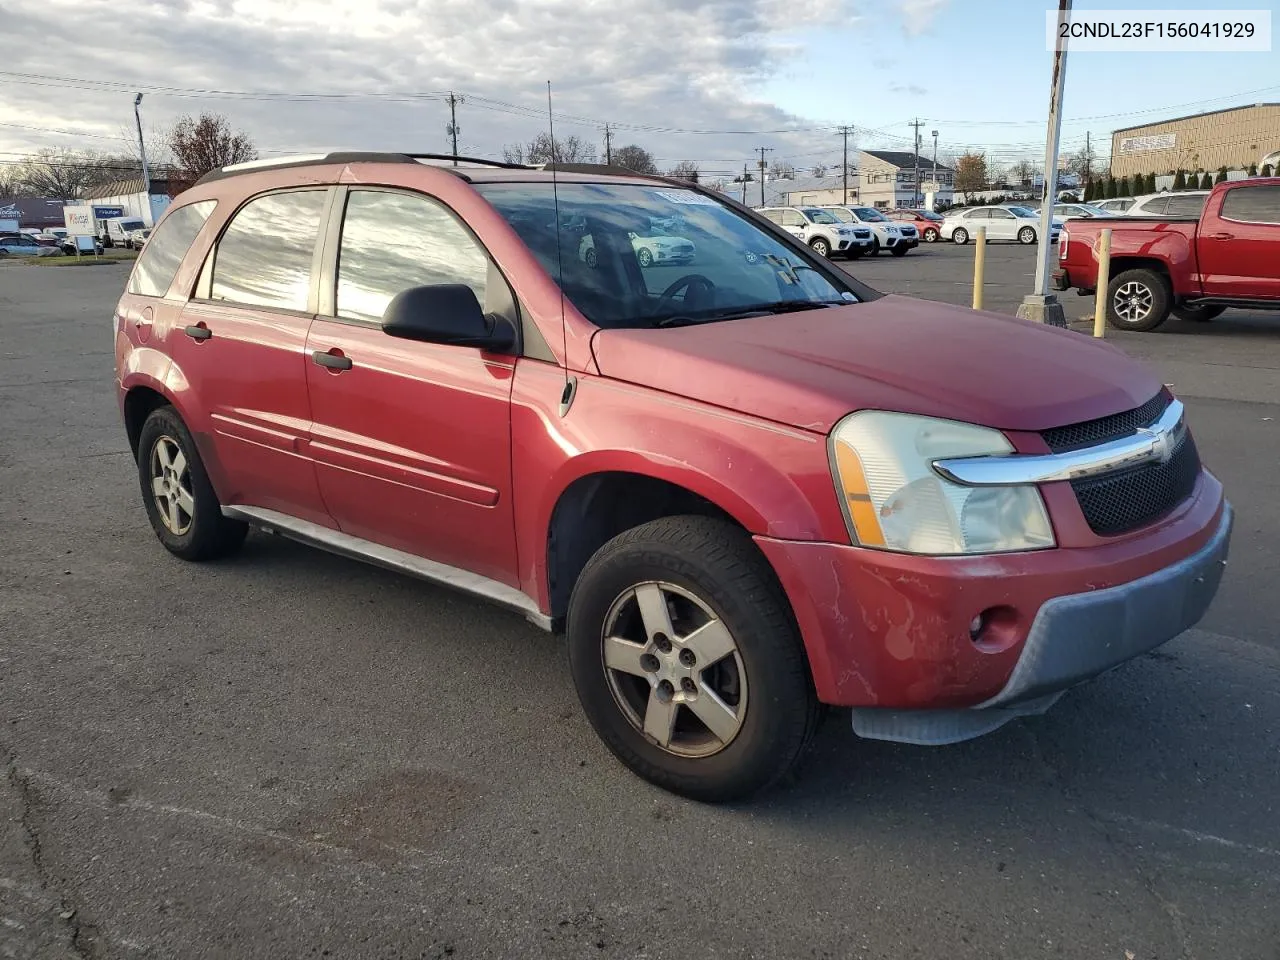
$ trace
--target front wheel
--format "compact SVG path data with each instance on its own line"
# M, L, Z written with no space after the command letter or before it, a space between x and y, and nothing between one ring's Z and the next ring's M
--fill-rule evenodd
M878 237L873 239L871 246L867 249L866 256L877 257L881 249L881 245Z
M829 243L825 238L819 237L812 240L810 244L811 249L818 255L822 257L829 257L831 248Z
M969 237L967 230L963 228L956 228L952 236L953 242L959 245L967 244Z
M1219 305L1192 306L1183 305L1173 308L1171 312L1174 317L1186 320L1207 322L1219 316L1227 307Z
M937 229L933 228L926 228L922 235L925 242L928 243L933 243L938 241L939 237L939 233Z
M1036 231L1031 227L1023 227L1018 234L1018 239L1020 243L1027 245L1035 243L1037 238Z
M1107 317L1112 326L1120 330L1148 331L1157 327L1167 319L1170 309L1170 294L1168 282L1161 274L1149 269L1133 269L1122 272L1110 280L1108 289Z
M606 745L631 771L665 789L700 801L717 802L746 797L776 782L794 765L817 725L818 707L799 634L786 600L768 564L744 531L720 519L683 515L650 522L615 537L592 557L572 590L567 629L571 671L585 714Z
M894 248L890 251L893 256L898 257L903 257L909 252L910 248L904 245L900 245Z
M159 540L172 553L184 559L196 561L212 559L235 552L241 545L247 532L247 524L225 517L188 429L173 407L163 406L152 412L143 425L139 438L137 461L140 485L147 515Z
M649 249L645 248L641 248L638 252L637 256L639 264L642 268L647 268L653 263L653 256Z

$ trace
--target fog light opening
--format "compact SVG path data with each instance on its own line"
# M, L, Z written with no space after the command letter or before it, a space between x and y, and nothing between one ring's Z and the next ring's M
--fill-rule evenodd
M997 653L1005 651L1015 644L1019 638L1019 618L1016 610L1008 606L997 606L986 609L972 618L969 625L970 639L979 650L985 653Z

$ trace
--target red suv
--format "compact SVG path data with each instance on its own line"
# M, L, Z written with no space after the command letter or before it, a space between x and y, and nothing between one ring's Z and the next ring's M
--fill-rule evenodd
M115 315L116 381L147 515L162 544L179 557L198 561L234 552L252 526L480 595L568 636L569 666L586 716L613 752L636 773L671 790L710 801L746 795L775 781L798 759L825 705L848 706L858 735L920 744L960 741L1048 707L1067 688L1165 642L1199 620L1220 583L1232 521L1219 481L1202 468L1180 404L1152 374L1110 346L1065 330L872 291L745 207L694 184L595 167L446 166L400 154L334 154L216 171L173 202L139 258ZM695 265L640 265L631 238L656 220L697 248Z

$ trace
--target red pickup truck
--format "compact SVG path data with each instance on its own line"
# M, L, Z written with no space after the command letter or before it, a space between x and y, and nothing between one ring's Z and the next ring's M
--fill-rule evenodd
M1280 178L1253 178L1219 184L1209 195L1200 218L1129 217L1070 220L1062 233L1059 248L1060 265L1053 275L1058 290L1074 288L1081 294L1093 294L1097 286L1097 246L1102 229L1112 229L1110 281L1108 285L1108 320L1114 328L1142 331L1155 329L1171 314L1185 319L1210 320L1229 307L1280 309Z

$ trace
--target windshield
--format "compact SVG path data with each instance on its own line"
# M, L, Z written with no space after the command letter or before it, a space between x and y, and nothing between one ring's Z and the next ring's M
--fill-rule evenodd
M652 327L731 319L745 314L815 308L856 299L850 287L840 282L836 272L792 249L717 200L689 189L609 183L561 183L558 188L559 228L557 239L556 202L550 182L477 184L476 189L503 216L580 313L602 328ZM659 247L647 242L644 235L654 220L666 221L670 243Z
M931 211L916 211L917 215L931 221L940 222L945 219L941 214Z
M814 208L804 208L803 213L809 218L811 222L825 224L834 224L840 222L832 213L826 210Z
M888 218L874 208L859 207L854 209L854 213L863 221L874 222L888 221Z
M855 218L851 212L847 209L842 207L836 207L834 208L829 208L827 212L834 216L837 221L845 223L853 222Z
M123 231L130 231L143 229L144 223L141 219L135 220L125 220L119 221L119 228Z

